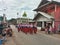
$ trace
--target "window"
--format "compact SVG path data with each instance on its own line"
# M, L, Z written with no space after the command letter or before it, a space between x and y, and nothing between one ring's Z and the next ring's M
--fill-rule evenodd
M44 27L46 27L46 22L44 22Z
M37 22L37 26L39 27L42 27L42 22Z

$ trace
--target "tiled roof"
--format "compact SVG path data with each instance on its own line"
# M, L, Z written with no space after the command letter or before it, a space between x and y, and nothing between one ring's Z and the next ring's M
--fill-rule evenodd
M48 14L43 12L41 12L37 13L38 14L34 17L33 21L34 20L41 16L41 15L49 19L52 19L50 18L54 19L54 17Z
M50 1L44 0L42 0L38 7L38 8L43 5L49 2Z
M42 0L38 7L35 9L33 10L35 11L39 11L40 9L41 8L47 5L52 4L60 5L60 2L54 1L52 1Z

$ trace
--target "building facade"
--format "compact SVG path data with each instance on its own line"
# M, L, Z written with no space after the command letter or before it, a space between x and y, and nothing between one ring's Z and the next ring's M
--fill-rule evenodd
M32 22L32 19L26 18L18 18L17 20L19 25L20 23L24 24L29 24L29 22Z
M47 22L48 24L51 24L54 27L54 26L57 28L57 31L59 29L60 26L60 2L57 2L52 0L52 1L48 1L48 0L42 0L41 2L37 8L33 10L37 12L37 14L40 12L40 14L46 17L46 20L45 19L44 17L39 17L41 21L45 20L44 21L47 21L47 20L51 22ZM37 19L37 22L38 22L38 18L35 19L36 20ZM50 20L48 20L50 18ZM41 13L41 12L43 12ZM48 18L48 17L50 17ZM46 13L46 14L45 14ZM47 14L48 14L48 15ZM46 16L45 15L46 15ZM41 18L42 18L42 19ZM43 23L43 22L42 22ZM44 24L43 24L44 25Z

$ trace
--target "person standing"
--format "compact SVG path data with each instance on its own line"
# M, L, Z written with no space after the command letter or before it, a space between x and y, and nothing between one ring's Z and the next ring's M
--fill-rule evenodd
M46 24L46 28L45 31L47 31L48 35L50 33L49 28L50 28L48 24Z
M6 30L5 28L2 32L2 37L3 35L4 40L6 40L6 33L7 35Z
M1 35L4 28L2 23L0 23L0 33Z
M49 34L53 33L52 32L52 26L50 24L49 29Z
M45 27L45 32L47 35L48 29L48 27Z
M11 37L13 34L13 32L11 28L10 29L10 25L7 30L7 35Z

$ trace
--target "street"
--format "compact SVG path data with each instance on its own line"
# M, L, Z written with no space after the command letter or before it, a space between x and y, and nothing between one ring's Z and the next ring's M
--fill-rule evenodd
M0 45L60 45L60 1L58 0L0 0Z
M49 37L48 35L46 36L42 34L39 33L31 35L32 34L26 34L22 32L17 32L17 30L15 26L13 25L11 25L12 30L13 28L14 33L14 37L13 40L14 38L14 43L17 45L60 45L60 40L53 38Z

